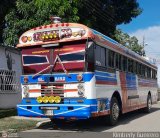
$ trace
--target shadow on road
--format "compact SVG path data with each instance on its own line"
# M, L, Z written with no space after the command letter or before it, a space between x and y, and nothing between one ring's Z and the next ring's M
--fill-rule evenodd
M58 125L53 125L53 123L52 122L48 123L45 125L39 128L39 129L48 130L58 130L68 132L66 131L71 131L86 132L90 131L91 132L100 132L105 131L111 129L115 126L110 126L106 124L108 123L104 123L104 118L94 118L87 120L83 120L71 122L72 121L65 121L67 122L62 121L58 123L56 124ZM124 125L130 123L132 121L145 116L149 114L146 113L145 113L141 110L138 110L131 112L121 115L121 116L117 125L116 126L117 126L122 125ZM157 106L152 108L152 112L150 114L151 114L159 110L160 110L160 106L159 105Z

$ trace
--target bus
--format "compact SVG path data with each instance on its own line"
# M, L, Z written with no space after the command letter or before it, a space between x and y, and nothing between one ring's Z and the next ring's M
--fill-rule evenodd
M22 57L23 74L20 79L21 80L22 94L22 101L17 106L18 116L37 117L49 117L52 121L57 120L76 120L94 118L102 116L106 122L111 125L115 125L117 122L120 115L138 109L142 109L146 112L150 112L152 105L157 102L157 80L156 76L157 72L157 67L149 62L143 57L139 55L112 39L93 29L81 24L75 23L61 23L59 17L55 17L53 23L46 25L34 28L22 34L16 47L21 49Z

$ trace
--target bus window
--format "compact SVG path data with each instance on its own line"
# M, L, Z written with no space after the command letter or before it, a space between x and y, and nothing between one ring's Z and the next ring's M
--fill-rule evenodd
M147 67L146 68L146 76L147 78L151 78L151 68Z
M62 55L61 53L60 58L62 62L73 61L79 61L84 60L84 51L82 52L78 52L74 53L64 54Z
M122 61L123 71L127 71L128 70L127 67L127 57L123 56Z
M90 71L94 71L94 45L93 45L89 47L87 51L87 59L88 65L87 70Z
M145 67L146 66L142 65L141 70L141 74L144 78L145 76Z
M108 52L108 63L109 67L114 68L115 62L115 52L114 52L110 50Z
M48 62L48 60L47 56L43 55L45 56L39 55L23 55L23 62L24 66L31 65L45 64L49 63Z
M119 55L119 69L122 70L122 57L123 56Z
M116 60L115 63L116 69L119 69L119 54L116 53L115 60Z
M106 58L106 49L102 47L98 46L96 46L95 53L95 59L96 65L101 66L106 66L106 61L104 60L106 60L105 56Z
M153 68L152 71L152 79L157 79L157 73Z
M133 62L134 64L133 60L129 59L128 60L128 71L132 73L133 73L133 69L134 67Z

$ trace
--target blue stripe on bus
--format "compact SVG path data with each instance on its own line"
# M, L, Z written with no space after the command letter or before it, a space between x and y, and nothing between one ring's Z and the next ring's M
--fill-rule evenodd
M36 83L44 81L42 82L49 82L49 78L51 77L56 78L61 78L63 79L64 77L65 81L63 82L78 82L77 77L78 73L74 73L76 74L70 74L70 76L68 76L65 74L51 74L53 75L46 74L42 74L38 76L33 78L32 75L28 75L27 78L28 76L28 84L32 83ZM84 73L83 76L83 80L84 82L88 82L93 78L94 74L95 73ZM24 76L21 76L21 83L24 84ZM56 82L55 80L54 82Z
M136 79L136 75L131 73L126 73L126 86L128 90L137 90Z
M95 71L95 75L97 76L108 77L116 79L116 73L103 72L99 71Z
M99 71L95 71L95 75L96 81L97 84L112 85L116 85L117 83L116 73L112 73Z
M96 80L101 81L99 80L103 81L116 82L117 82L117 80L113 78L109 78L98 76L96 76Z

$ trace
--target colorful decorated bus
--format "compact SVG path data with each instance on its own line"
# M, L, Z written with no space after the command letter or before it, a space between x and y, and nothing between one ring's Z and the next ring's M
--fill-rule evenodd
M149 62L139 55L123 46L114 40L84 25L76 23L60 23L60 18L56 17L54 23L34 28L24 33L20 38L17 47L22 50L22 59L23 75L21 76L22 96L23 97L21 103L17 105L18 115L20 116L37 117L48 117L52 120L58 119L71 120L87 119L101 116L113 126L117 123L120 113L124 113L143 108L145 112L150 112L151 108L151 105L157 102L157 80L156 76L157 72L157 67Z

